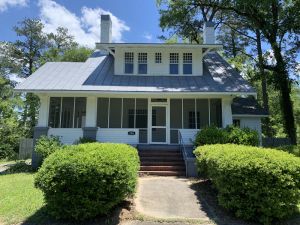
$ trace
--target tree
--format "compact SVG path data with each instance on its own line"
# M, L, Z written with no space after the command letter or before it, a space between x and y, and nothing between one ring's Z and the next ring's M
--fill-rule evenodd
M61 56L60 61L71 62L84 62L89 58L93 51L94 50L84 47L75 47L63 52L65 53Z
M19 23L19 26L14 27L15 33L21 38L14 43L16 48L12 55L22 63L21 76L26 77L30 76L40 65L40 60L39 60L47 46L47 36L43 32L43 25L41 21L36 19L25 19ZM33 133L33 128L36 123L37 109L39 105L39 101L37 96L31 93L27 93L25 97L24 107L22 116L23 124L28 133L30 137Z

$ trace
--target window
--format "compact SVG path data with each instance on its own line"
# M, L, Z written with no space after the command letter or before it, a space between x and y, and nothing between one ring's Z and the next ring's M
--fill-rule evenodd
M178 74L179 72L179 54L177 53L170 53L170 74Z
M162 63L162 54L160 53L155 53L155 63L160 64L158 63Z
M66 97L51 97L50 99L49 112L49 119L48 126L54 128L80 128L85 126L86 108L86 98L80 97L82 98Z
M134 69L134 53L132 52L125 52L125 73L128 74L132 74Z
M192 53L183 53L183 74L192 74Z
M147 74L147 53L138 53L138 73L141 74Z
M233 125L236 127L240 127L240 120L238 119L233 119Z

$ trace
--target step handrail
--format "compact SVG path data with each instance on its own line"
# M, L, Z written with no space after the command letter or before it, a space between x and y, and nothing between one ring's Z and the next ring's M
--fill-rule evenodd
M181 130L178 130L178 134L180 149L182 153L185 164L186 175L187 177L187 165L186 158L187 160L187 155L184 142L182 135L180 131Z

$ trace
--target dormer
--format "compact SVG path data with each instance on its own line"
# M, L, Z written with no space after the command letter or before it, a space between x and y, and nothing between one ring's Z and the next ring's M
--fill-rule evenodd
M109 54L111 54L114 58L114 75L121 75L152 76L196 76L203 75L203 57L209 52L218 50L223 47L214 43L214 29L211 23L204 27L207 29L204 33L207 37L203 38L206 44L192 44L178 43L174 44L152 43L118 43L102 42L104 41L110 40L111 30L107 24L111 24L109 15L101 15L101 43L96 44L97 49L104 50Z

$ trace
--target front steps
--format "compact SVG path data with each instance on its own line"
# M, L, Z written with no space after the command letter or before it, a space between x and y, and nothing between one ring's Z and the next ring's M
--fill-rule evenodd
M139 175L147 175L168 176L186 176L185 165L179 146L174 145L139 145L138 150L141 163Z

